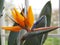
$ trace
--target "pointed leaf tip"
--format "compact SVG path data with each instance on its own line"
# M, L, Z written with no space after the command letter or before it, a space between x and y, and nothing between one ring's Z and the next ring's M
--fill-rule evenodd
M56 26L52 26L48 27L44 27L32 29L36 31L43 30L55 29L60 28L60 27Z

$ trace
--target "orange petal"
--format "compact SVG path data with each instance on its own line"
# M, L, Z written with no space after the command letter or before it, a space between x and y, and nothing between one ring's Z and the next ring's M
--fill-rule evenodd
M20 29L21 31L21 27L17 26L12 26L14 27L2 27L2 29L3 29L15 32L19 32Z
M32 10L32 8L33 7L29 6L27 16L26 24L31 28L34 22L34 18Z
M18 21L20 25L24 27L25 26L24 21L25 20L23 16L18 12L16 8L14 8L15 14L16 12L17 20Z
M12 15L14 19L14 21L18 23L16 14L14 10L11 10Z

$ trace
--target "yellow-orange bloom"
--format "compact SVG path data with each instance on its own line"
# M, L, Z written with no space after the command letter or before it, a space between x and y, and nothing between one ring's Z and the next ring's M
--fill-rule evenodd
M24 27L25 26L24 21L25 20L23 16L18 12L16 8L15 7L12 11L12 14L15 19L20 25ZM13 11L14 11L14 12L13 13Z
M30 5L27 12L27 14L26 25L31 28L33 26L34 20L34 16L32 11L32 7Z
M33 13L32 8L30 5L29 8L28 8L26 16L25 17L23 12L22 11L23 14L22 14L19 12L18 11L16 8L13 8L11 11L13 17L15 22L17 25L18 26L6 27L2 27L2 29L9 30L14 32L18 32L22 29L24 29L29 32L33 31L44 30L52 29L50 30L55 29L60 28L60 27L44 27L31 29L34 23L34 17Z
M2 27L2 29L8 30L16 32L19 32L22 28L18 26L15 26L11 27Z
M17 32L21 29L23 28L27 29L26 28L30 30L30 29L33 25L34 21L34 15L33 17L32 7L30 5L27 12L27 15L25 17L23 16L22 15L20 12L17 12L19 11L15 8L12 9L11 12L15 22L20 25L16 26L10 27L2 27L3 29L12 31Z

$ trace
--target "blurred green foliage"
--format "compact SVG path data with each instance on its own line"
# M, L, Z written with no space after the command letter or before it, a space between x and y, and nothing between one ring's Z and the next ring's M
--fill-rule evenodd
M60 45L59 42L60 42L60 39L59 38L51 38L51 37L47 38L46 42L44 41L45 42L44 45ZM49 4L49 6L45 6L45 8L41 11L45 13L42 13L40 15L47 15L48 18L47 19L49 20L48 22L49 24L47 26L50 26L51 12L50 12L51 10L46 10L49 9L51 7L50 5L52 4ZM10 43L9 43L11 45L12 42L12 45L15 43L15 41L18 35L18 33L12 32L10 33L10 38L9 38L9 41ZM6 45L8 44L8 42L6 41ZM48 12L47 14L46 12ZM14 34L12 35L12 33ZM38 41L38 39L36 41ZM35 41L34 39L33 41ZM11 39L13 39L11 40ZM49 7L50 6L50 7ZM47 36L46 36L47 37ZM40 38L40 37L39 37ZM36 39L36 38L35 38ZM32 40L31 40L32 41ZM14 42L13 42L14 41ZM34 42L35 43L35 42ZM0 45L1 45L1 44Z
M60 38L53 38L55 37L51 38L53 37L48 37L45 43L43 44L46 45L60 45ZM7 39L6 41L6 45L7 45Z
M60 38L53 38L55 37L51 38L53 37L48 37L45 43L43 44L46 45L60 45Z

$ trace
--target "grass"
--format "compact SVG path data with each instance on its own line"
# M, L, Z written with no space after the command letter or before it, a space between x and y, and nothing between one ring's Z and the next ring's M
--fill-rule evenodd
M54 38L48 37L45 43L43 44L46 45L60 45L60 38Z
M45 45L60 45L60 38L56 38L48 37L44 44ZM7 41L6 40L6 45L7 45Z

